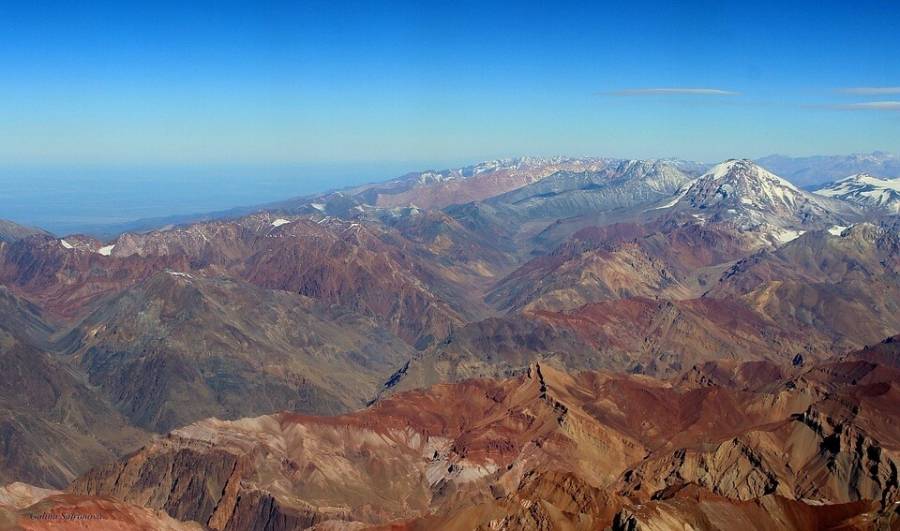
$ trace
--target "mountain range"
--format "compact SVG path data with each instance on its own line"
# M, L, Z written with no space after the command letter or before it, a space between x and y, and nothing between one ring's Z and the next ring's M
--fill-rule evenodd
M854 203L864 208L877 208L893 214L900 214L900 177L890 179L877 177L867 174L855 174L822 186L813 191L822 196L839 198L846 201Z
M673 159L525 158L491 161L453 170L416 172L382 183L280 201L262 208L100 239L87 235L57 235L3 221L0 229L0 525L54 530L52 514L96 518L121 529L672 529L891 529L899 525L900 401L900 198L889 155L863 157L757 161L733 159L710 165Z
M900 157L894 154L881 151L876 151L869 153L859 153L845 156L841 155L824 156L792 157L780 155L773 155L757 159L759 164L790 180L800 187L812 187L843 178L854 174L867 173L887 178L893 178L900 177Z

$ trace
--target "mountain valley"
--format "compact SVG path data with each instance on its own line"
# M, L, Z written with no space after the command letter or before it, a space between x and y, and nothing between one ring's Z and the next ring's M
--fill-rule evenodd
M782 529L892 529L900 525L900 349L900 228L892 179L855 174L809 191L752 161L736 158L712 165L685 161L526 157L407 175L391 181L283 201L240 215L118 235L103 241L87 235L57 235L3 221L0 228L0 524L27 529L57 529L40 515L67 514L101 518L113 529L668 529L680 522L698 529Z

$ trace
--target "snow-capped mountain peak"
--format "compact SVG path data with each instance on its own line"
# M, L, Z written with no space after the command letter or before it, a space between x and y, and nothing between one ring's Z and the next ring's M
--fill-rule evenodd
M798 191L797 187L785 179L767 170L749 159L730 159L711 168L703 177L710 176L714 179L738 178L743 177L764 181L796 191Z
M747 159L730 159L715 166L695 181L684 196L694 208L708 208L716 206L729 206L733 208L749 208L757 210L788 209L794 208L802 199L804 193L788 181L776 175Z
M678 188L690 181L690 176L679 167L679 161L674 161L659 159L651 160L624 160L616 166L614 173L621 179L639 181L652 190L665 193Z
M839 202L819 197L799 189L795 185L747 159L730 159L714 166L708 171L679 190L670 202L658 208L686 212L702 222L713 222L726 221L736 224L743 229L758 232L767 240L774 244L782 244L795 238L809 230L820 229L842 223L843 219L837 208Z

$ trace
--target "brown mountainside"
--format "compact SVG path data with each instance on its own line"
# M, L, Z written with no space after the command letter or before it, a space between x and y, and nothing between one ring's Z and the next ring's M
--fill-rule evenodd
M72 483L72 493L109 496L165 511L177 518L197 521L215 529L291 528L351 520L368 525L402 521L409 528L431 525L518 529L562 525L590 528L683 515L687 519L726 514L751 516L773 507L773 521L801 530L814 521L837 523L860 514L891 510L899 497L896 469L899 456L892 440L896 420L897 369L881 366L863 382L826 377L829 365L797 370L764 390L740 390L714 385L688 386L650 379L592 372L571 376L542 365L532 365L526 374L506 380L474 380L401 393L362 412L340 417L310 417L287 413L229 422L207 420L176 431L120 462L99 468ZM765 363L746 370L771 372Z
M234 418L283 409L320 413L336 413L362 407L380 383L411 354L412 349L376 323L373 319L336 307L323 306L312 299L289 292L266 290L242 281L166 271L141 282L92 313L67 338L74 362L84 371L90 381L134 424L154 431L166 431L206 417Z

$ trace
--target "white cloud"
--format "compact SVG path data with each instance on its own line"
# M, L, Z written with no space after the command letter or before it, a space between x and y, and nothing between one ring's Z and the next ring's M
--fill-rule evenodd
M617 96L632 96L655 95L685 95L708 96L735 96L741 94L738 92L713 88L632 88L602 93L603 94Z
M895 111L900 111L900 101L877 101L873 102L865 102L837 105L833 106L833 108L851 110L872 110Z
M900 94L900 86L895 87L854 87L837 89L837 92L845 94L862 95L885 95Z

